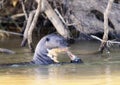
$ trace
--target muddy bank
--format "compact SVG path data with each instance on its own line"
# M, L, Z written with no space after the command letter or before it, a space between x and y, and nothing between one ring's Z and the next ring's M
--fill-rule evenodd
M104 28L103 25L104 20L103 15L108 3L108 0L58 0L48 0L53 9L58 9L60 13L66 22L66 23L70 24L74 24L70 26L68 26L70 29L75 27L80 33L80 34L74 30L69 30L73 32L73 35L75 35L75 37L80 37L80 39L88 39L89 36L86 35L93 34L97 35L101 37L103 33L104 30L102 29ZM120 4L120 0L114 0L114 1L111 12L110 11L109 22L110 37L116 38L117 36L119 39L120 33L120 28L119 30L120 24ZM9 22L3 22L3 20L4 16L3 15L7 16L10 15L14 15L18 13L16 10L19 8L20 13L24 12L22 10L22 8L20 2L15 6L17 7L11 7L11 4L9 4L8 6L7 3L8 2L4 3L4 7L3 8L1 8L1 10L2 14L0 16L3 17L3 18L0 18L1 22L0 24L1 24L3 29L12 30L10 29L11 25L7 23ZM37 23L36 29L35 29L37 33L38 34L40 35L44 33L45 35L49 33L55 32L57 30L53 29L54 27L46 17L42 14L38 20ZM16 22L12 24L12 25L14 24L16 25L11 28L15 27L14 30L19 27L20 28L19 31L23 28L25 19L24 20L24 16L21 16L14 20ZM27 0L29 1L25 2L26 11L28 11L28 13L33 10L36 9L36 5L35 1ZM4 13L2 10L4 10L4 8L5 7L9 7L9 5L12 9L13 10L5 14ZM9 21L6 19L5 17L5 21ZM33 3L35 4L30 4L30 3L34 2ZM8 27L10 25L9 29ZM30 5L28 5L29 3ZM22 24L21 22L22 20Z
M103 27L104 29L103 24L104 20L103 15L108 3L108 0L70 0L69 2L69 6L72 8L70 8L72 12L75 16L80 22L81 23L82 29L77 25L74 26L80 31L87 34L92 34L103 33ZM108 23L109 25L110 35L114 35L116 33L118 36L120 33L120 28L119 30L120 24L120 0L115 0L113 4L112 9L110 13L109 20L108 19L109 23ZM74 20L71 21L74 22Z

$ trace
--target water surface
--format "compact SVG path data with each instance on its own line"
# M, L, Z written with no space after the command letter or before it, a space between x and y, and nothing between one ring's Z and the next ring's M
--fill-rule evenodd
M90 42L84 41L80 41L71 46L71 51L78 56L84 61L84 64L60 64L44 66L40 65L41 66L28 65L30 66L14 66L4 67L0 67L0 85L120 85L120 61L120 49L118 48L112 48L110 55L105 52L102 55L98 54L88 54L94 51L98 50L99 46L100 43L95 41L88 41ZM0 47L8 48L17 52L16 54L12 55L4 54L0 54L0 64L7 63L27 62L31 61L33 54L29 52L28 48L27 47L21 48L20 45L21 39L17 38L17 39L10 40L0 41ZM68 62L70 61L68 57L65 53L63 53L59 55L59 60L62 62Z

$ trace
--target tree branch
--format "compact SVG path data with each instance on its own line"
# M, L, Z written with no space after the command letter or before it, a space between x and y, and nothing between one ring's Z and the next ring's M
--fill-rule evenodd
M103 42L102 40L101 44L99 48L99 51L103 52L104 48L106 47L106 43L108 39L108 35L109 31L108 26L108 18L110 11L112 7L112 4L114 0L109 0L107 7L104 13L104 29Z
M35 27L40 13L41 9L41 4L42 0L39 0L37 9L32 22L30 26L30 29L28 31L28 42L29 48L33 51L34 51L32 43L32 34L33 30Z

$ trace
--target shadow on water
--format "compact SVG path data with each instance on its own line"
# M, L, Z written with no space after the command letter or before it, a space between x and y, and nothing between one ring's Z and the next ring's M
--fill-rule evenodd
M119 58L120 53L119 48L113 48L111 53L109 55L105 53L101 55L99 54L86 54L85 56L85 53L92 52L97 50L99 46L99 43L94 41L90 41L88 42L84 41L80 41L80 42L75 44L70 47L71 51L78 56L84 61L84 64L57 64L45 66L42 65L38 66L31 65L25 66L27 65L20 66L0 67L0 85L43 85L43 84L46 85L120 85L120 81L119 83L120 77L120 67L119 69L120 61L120 56ZM21 62L31 61L33 54L29 53L29 50L26 48L22 48L19 46L21 40L17 38L17 39L12 40L8 40L4 42L0 42L1 43L0 46L3 47L7 47L10 49L17 51L17 54L12 55L0 54L0 63L4 63ZM59 61L65 62L69 62L70 61L68 57L65 53L63 53L59 55Z

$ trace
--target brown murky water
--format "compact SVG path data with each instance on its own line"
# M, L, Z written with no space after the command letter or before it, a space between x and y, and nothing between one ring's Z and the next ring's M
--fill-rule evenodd
M86 53L95 51L97 50L99 46L99 42L91 41L88 42L84 41L80 41L80 42L75 44L71 46L71 51L78 56L84 61L84 64L69 64L55 65L41 66L43 65L37 66L16 66L4 67L0 67L0 85L120 85L120 49L118 48L112 48L112 52L109 54L103 53L105 54L99 55L101 54L88 54L88 56ZM0 41L0 47L8 48L16 51L17 53L13 55L1 54L0 55L0 63L23 62L28 61L30 61L32 58L33 54L29 53L29 49L28 51L27 47L23 48L20 47L20 43L21 39L17 38L17 39L2 41ZM67 55L66 54L62 54L60 55L59 56L59 60L69 62L69 59ZM84 54L85 54L87 55L83 55Z

